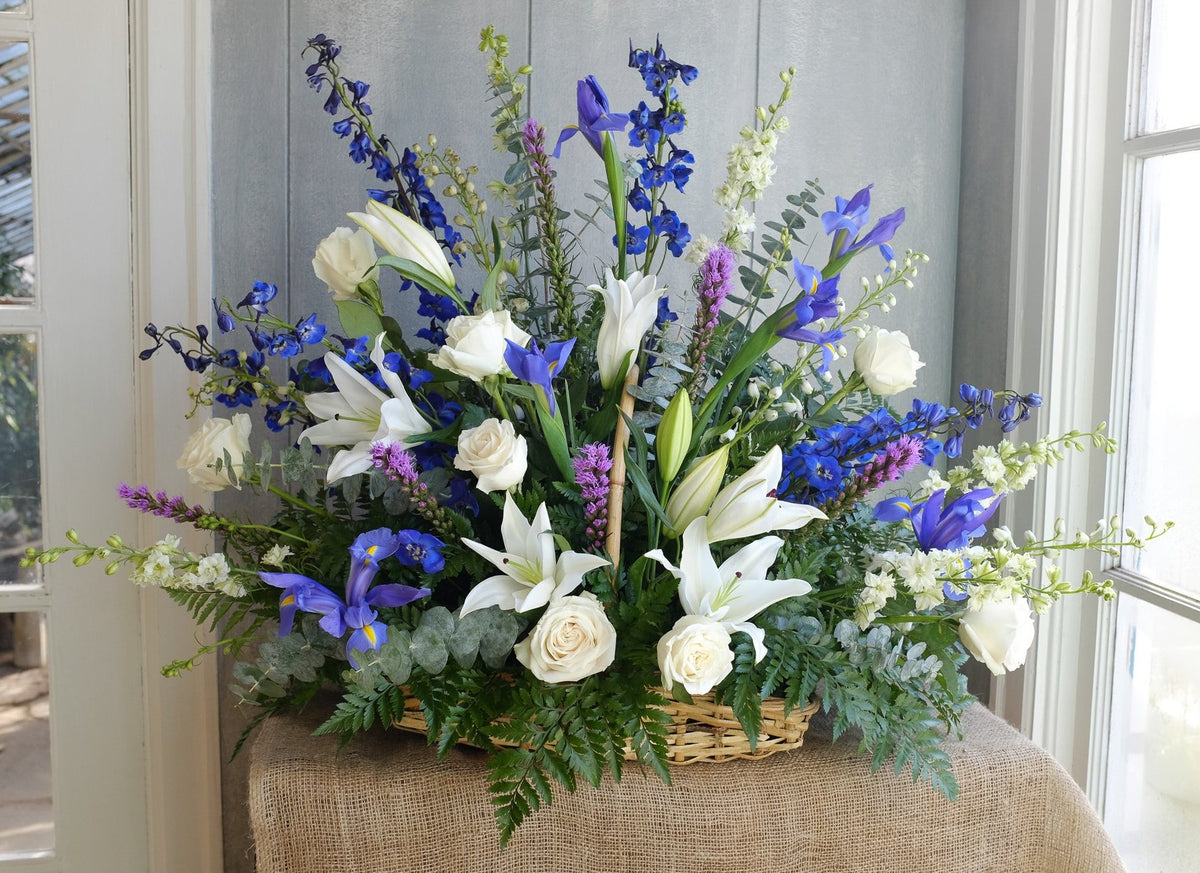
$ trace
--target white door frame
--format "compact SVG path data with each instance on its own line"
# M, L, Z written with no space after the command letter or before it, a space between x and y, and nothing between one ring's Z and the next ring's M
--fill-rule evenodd
M134 319L138 327L150 321L208 324L211 316L210 169L212 20L209 0L177 0L171 3L131 0L132 164ZM189 654L198 634L190 617L159 590L144 591L142 607L150 869L156 873L210 873L222 869L219 742L215 658L209 658L187 676L167 680L158 673L160 665ZM139 480L183 494L187 483L174 464L184 440L201 421L184 419L189 409L188 376L179 362L163 358L136 368ZM139 534L146 543L162 533L153 519L144 516ZM191 547L199 551L211 546L209 538L192 533Z

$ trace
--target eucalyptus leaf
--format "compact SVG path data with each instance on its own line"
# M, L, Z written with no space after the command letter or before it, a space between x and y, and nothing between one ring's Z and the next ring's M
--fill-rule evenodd
M446 637L440 634L429 625L422 625L413 632L410 647L412 657L423 670L430 675L438 675L444 670L448 662L449 652L445 641Z
M379 651L379 664L383 673L392 684L399 686L404 685L410 677L413 663L413 658L410 650L411 644L411 637L408 631L389 627L388 636L388 641L382 645Z

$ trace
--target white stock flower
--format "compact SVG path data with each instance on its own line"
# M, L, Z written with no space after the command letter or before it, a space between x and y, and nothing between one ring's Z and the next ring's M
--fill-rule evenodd
M960 639L973 656L984 663L995 676L1023 666L1034 637L1034 621L1028 601L1024 597L1016 596L1005 600L993 600L972 604L961 620L959 632Z
M243 472L244 455L250 451L249 437L252 424L247 414L237 414L230 419L210 419L189 438L177 463L177 467L187 471L190 482L204 490L212 492L219 491L232 484L240 490L239 480ZM232 464L225 466L224 455L228 452ZM215 465L219 460L222 465L221 471L216 470Z
M888 601L896 596L895 582L890 573L867 572L863 581L864 586L857 596L855 616L856 622L861 630L866 630Z
M382 333L376 340L370 357L384 382L392 393L390 398L334 352L327 352L323 358L338 391L308 394L304 399L308 410L321 421L303 431L297 441L307 439L315 446L350 446L335 455L326 472L327 484L372 468L371 449L374 442L400 443L412 436L428 432L429 428L407 394L399 376L383 365Z
M731 646L731 635L720 622L706 616L684 615L659 641L657 647L658 661L664 689L669 693L677 683L682 685L687 692L694 695L707 694L731 672L734 656Z
M131 576L131 581L140 586L154 585L171 588L176 582L175 571L171 556L178 553L180 539L173 535L167 535L150 549L145 557L136 567Z
M863 378L870 391L881 396L890 396L915 386L917 370L924 366L917 353L911 347L907 335L899 331L890 331L876 328L860 341L854 352L854 364L857 371Z
M358 299L358 284L369 279L375 279L379 273L375 265L377 257L370 233L364 228L354 230L344 227L338 227L318 244L312 264L315 275L324 283L335 301Z
M399 211L374 200L368 200L365 213L347 213L349 217L366 230L385 251L392 255L410 260L431 272L452 288L455 284L449 263L440 244L428 230Z
M749 635L754 644L757 662L766 655L764 631L748 620L770 606L786 598L803 596L812 589L809 583L800 579L768 580L766 575L783 544L779 537L762 537L731 555L718 567L712 555L704 518L698 518L684 531L680 565L675 567L660 549L645 553L645 557L658 561L679 580L679 599L687 615L705 616L721 623L729 634L740 631Z
M931 555L919 551L896 556L894 567L904 586L914 595L917 609L922 610L932 609L944 601L943 583L938 577L937 563Z
M467 595L461 608L460 617L495 604L502 609L523 612L544 606L554 598L567 596L581 585L583 574L610 563L601 557L570 551L563 552L555 561L555 546L547 509L544 503L539 506L531 522L526 520L509 493L506 497L501 527L504 552L463 537L462 543L496 566L502 572L478 583Z
M635 359L645 336L657 317L659 300L664 289L657 289L657 276L634 271L625 279L617 280L609 269L606 275L606 285L590 285L588 290L600 293L605 304L605 312L597 338L597 362L602 385L608 389L619 378L622 366L631 352Z
M508 339L523 347L527 346L531 337L513 323L511 315L507 310L488 310L479 315L460 315L450 320L446 327L446 343L428 358L433 365L448 370L477 382L508 371L504 358Z
M527 469L527 442L525 437L517 435L511 422L492 418L486 420L478 426L462 431L458 440L458 452L454 460L454 468L473 473L477 478L477 489L486 493L493 491L511 489L522 481Z
M774 495L782 476L782 452L778 446L772 446L760 461L720 491L713 500L707 516L707 539L713 543L731 539L757 536L772 531L800 529L813 520L826 518L825 514L814 507L778 500Z
M550 683L574 682L607 669L615 659L616 632L595 595L586 592L580 595L560 597L552 601L529 635L514 646L514 653L518 661L531 671L537 678Z
M292 552L290 546L281 544L276 544L269 549L262 557L261 562L266 565L278 567L281 567L286 559Z

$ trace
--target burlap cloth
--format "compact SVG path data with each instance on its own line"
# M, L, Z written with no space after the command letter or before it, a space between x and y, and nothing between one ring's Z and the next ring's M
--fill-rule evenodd
M800 750L760 760L676 767L671 788L631 767L619 785L606 781L599 791L583 785L577 793L557 792L554 804L528 818L506 849L500 849L487 792L483 755L459 749L441 764L420 737L393 732L362 737L338 754L336 738L310 736L319 716L270 718L254 744L250 774L250 809L259 873L513 873L531 871L554 873L747 873L967 871L1006 873L1123 873L1124 866L1081 790L1050 756L977 704L965 717L966 740L948 744L962 796L953 804L927 786L884 770L874 774L850 740L832 744L816 724Z

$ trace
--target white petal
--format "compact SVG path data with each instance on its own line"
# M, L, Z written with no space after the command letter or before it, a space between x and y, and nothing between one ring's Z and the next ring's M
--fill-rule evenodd
M506 576L494 576L482 581L469 592L464 600L459 616L460 618L474 611L495 605L505 610L513 610L518 608L518 596L522 597L529 589Z
M784 599L803 596L811 591L811 585L804 580L794 579L781 580L749 579L743 578L734 588L731 596L725 600L722 619L727 622L743 621L756 615L768 607Z
M370 358L385 383L394 396L408 398L403 383L398 374L384 366L385 355L383 348L384 334L382 333L377 336L371 353Z
M387 397L342 358L331 352L327 352L324 359L338 389L347 403L360 414L368 413L373 417L377 417L379 408Z
M570 594L580 586L584 575L592 570L609 565L609 561L598 556L571 551L565 551L559 555L555 575L556 584L553 593L553 597L561 597Z
M298 442L306 438L315 446L350 446L373 439L377 429L374 425L352 419L339 419L321 422L306 429L299 435Z
M379 429L375 436L376 439L383 439L389 442L401 442L412 436L427 433L429 429L425 421L410 400L405 396L390 399L384 402L380 410L381 418Z
M680 561L681 573L678 598L688 614L704 614L704 602L719 592L722 585L720 572L712 555L706 531L706 519L702 517L692 522L684 532L682 553Z
M756 663L761 661L767 655L767 649L765 645L765 632L755 624L743 621L735 622L725 621L722 626L731 634L739 631L748 634L754 646Z
M337 453L328 467L326 474L326 482L331 483L343 478L365 472L373 467L373 462L371 458L369 442L360 442L352 448L343 450Z
M304 397L305 404L309 411L320 420L327 420L350 416L354 416L355 412L340 393L333 391L308 394Z
M722 580L726 582L736 577L751 579L765 579L784 542L780 537L761 537L740 549L723 562L720 569Z
M531 526L521 513L510 493L506 495L502 518L501 535L506 549L515 554L521 554L525 546Z

